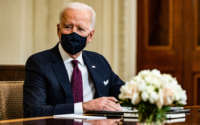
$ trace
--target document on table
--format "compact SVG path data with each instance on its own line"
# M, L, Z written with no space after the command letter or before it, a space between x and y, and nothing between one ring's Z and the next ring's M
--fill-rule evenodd
M179 118L175 119L168 119L163 122L165 123L179 123L187 121L186 120L186 118ZM136 118L131 118L133 119L127 118L122 119L126 122L137 122L140 121Z
M107 117L103 116L87 116L83 114L63 114L61 115L56 115L52 116L55 118L59 118L63 119L61 118L66 119L77 119L90 120L96 120L103 119L107 119Z

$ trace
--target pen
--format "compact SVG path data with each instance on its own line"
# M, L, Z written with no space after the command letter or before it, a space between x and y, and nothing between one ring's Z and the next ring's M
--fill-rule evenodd
M115 101L115 103L120 104L120 101Z

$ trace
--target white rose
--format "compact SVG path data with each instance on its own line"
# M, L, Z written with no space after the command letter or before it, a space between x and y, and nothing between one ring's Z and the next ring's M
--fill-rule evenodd
M142 78L149 75L150 74L150 70L142 70L144 71L140 71L138 74L138 76Z
M163 91L163 102L164 100L163 104L166 105L171 105L173 103L174 99L174 93L172 89L170 88L164 88Z
M158 99L156 103L156 105L159 107L157 108L162 108L163 104L164 104L163 95L163 91L161 89L158 94Z
M177 99L178 103L185 105L187 102L186 103L187 99L186 93L183 89L182 93L181 91L179 95L179 99L178 101Z
M124 84L126 85L123 85L120 89L121 92L119 96L120 99L131 99L132 95L132 91L131 90L128 86L128 84Z
M154 76L159 77L161 77L161 74L159 70L155 69L154 68L151 72Z
M132 104L136 105L137 104L141 101L141 98L139 97L139 93L135 93L132 98L131 100Z
M143 101L147 101L149 98L149 96L147 92L142 92L141 97Z
M121 92L119 96L120 99L131 99L131 101L134 105L139 103L141 100L144 101L148 101L153 104L155 104L160 108L164 105L170 105L175 101L176 101L180 104L186 104L187 97L185 92L178 83L177 80L170 75L168 74L161 74L159 70L155 69L153 70L146 70L140 71L138 75L134 77L128 82L123 86L122 86L120 90Z
M134 81L130 81L132 82L129 82L122 86L120 89L121 92L119 96L120 99L132 99L135 93L138 93L138 89L137 84L131 83Z
M138 87L139 91L145 91L147 87L145 82L144 81L140 81L140 84L139 82Z
M158 88L160 88L162 83L163 82L159 79L153 79L152 84L154 86Z
M150 101L149 99L150 103L154 104L158 99L159 97L158 92L157 94L154 90L150 95Z

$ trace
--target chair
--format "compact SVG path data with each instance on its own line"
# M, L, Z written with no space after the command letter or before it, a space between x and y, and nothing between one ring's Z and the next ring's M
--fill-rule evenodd
M22 118L23 116L23 81L0 81L0 119L7 119L18 118Z

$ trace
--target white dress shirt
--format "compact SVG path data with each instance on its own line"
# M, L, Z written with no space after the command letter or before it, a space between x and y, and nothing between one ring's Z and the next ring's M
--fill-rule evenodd
M94 83L92 81L90 76L89 75L87 67L84 62L82 57L82 53L75 59L79 61L78 66L80 70L82 75L83 89L83 102L86 102L93 99L94 97L95 92ZM67 70L69 81L70 79L70 83L71 83L71 79L73 70L73 66L71 62L73 60L75 60L69 56L62 47L60 43L59 44L59 51L64 62L66 70ZM82 102L78 102L80 103L75 103L74 106L74 113L77 114L83 113L83 111Z

